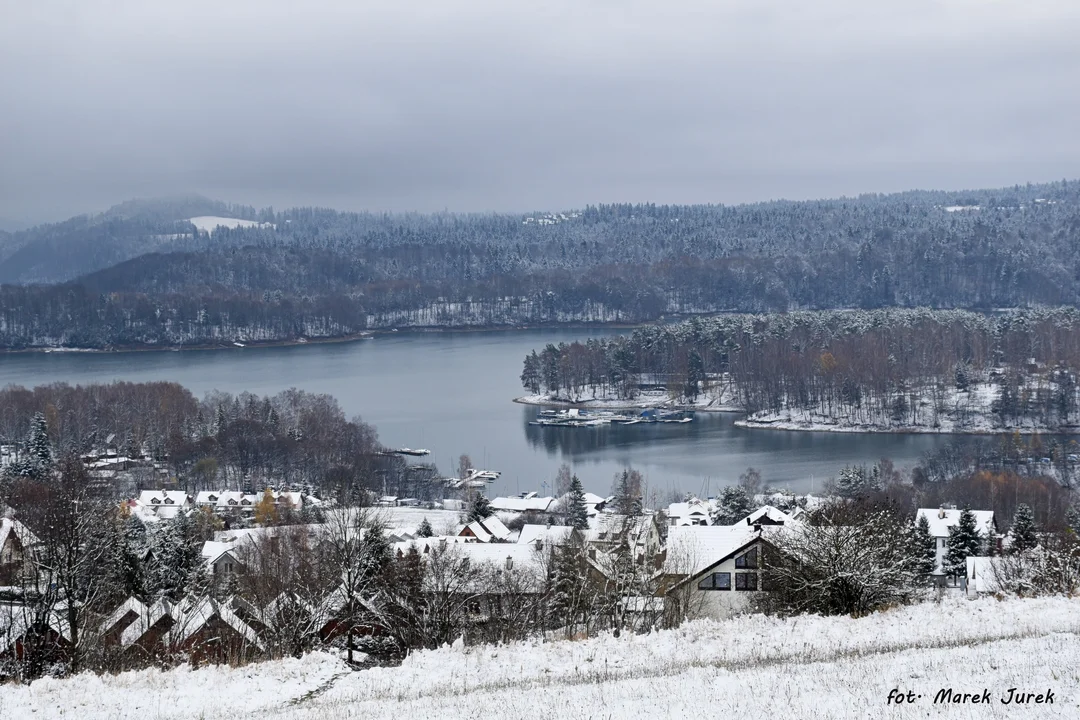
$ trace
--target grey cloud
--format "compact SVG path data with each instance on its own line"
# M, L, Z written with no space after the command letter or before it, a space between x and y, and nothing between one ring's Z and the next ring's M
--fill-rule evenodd
M565 208L606 201L735 202L782 197L801 198L922 187L970 187L1075 177L1080 166L1080 101L1074 91L1080 75L1080 4L1067 0L1015 3L966 0L649 2L330 2L164 0L157 2L3 0L0 33L0 216L28 220L54 219L107 206L128 197L191 191L258 205L318 204L372 210L520 210Z

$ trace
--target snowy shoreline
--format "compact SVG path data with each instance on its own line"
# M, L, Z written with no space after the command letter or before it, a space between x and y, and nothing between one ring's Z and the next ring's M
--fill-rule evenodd
M0 347L0 354L49 353L94 353L155 352L201 350L248 349L286 347L304 345L353 342L383 336L395 336L420 333L425 334L451 332L464 333L508 332L549 329L618 329L633 330L643 324L626 324L615 322L554 322L525 325L496 325L480 326L472 325L450 326L403 326L391 328L375 328L358 333L332 337L311 337L300 339L257 340L225 339L211 343L184 345L145 344L114 346L103 348L55 346L38 346L22 348ZM237 342L242 343L242 347L235 346Z
M1047 434L1080 434L1080 428L1071 427L1061 428L1053 428L1033 426L1023 427L962 427L890 426L829 423L794 420L761 420L741 419L734 422L735 426L748 429L757 429L799 432L822 432L878 434L928 434L951 435L989 435L1018 433L1022 435Z
M779 413L759 413L733 421L736 427L754 430L770 430L794 432L815 432L881 434L991 435L1016 432L1022 435L1047 434L1080 434L1080 426L1052 427L1034 425L1002 427L994 424L988 415L980 414L970 419L969 424L960 424L949 418L944 418L939 426L913 425L887 425L845 422L811 413L795 411L786 411ZM747 414L744 409L734 404L718 402L715 397L703 397L701 402L696 404L677 403L664 395L644 396L631 400L604 398L587 398L576 402L543 394L535 394L512 398L515 403L535 406L606 410L638 410L648 408L660 408L674 410Z
M537 394L513 398L513 402L525 405L590 409L621 410L635 410L653 408L689 411L740 413L746 412L738 406L720 403L710 400L706 403L696 404L675 403L664 396L654 399L648 397L631 400L592 398L575 402L567 400L551 398L547 395Z

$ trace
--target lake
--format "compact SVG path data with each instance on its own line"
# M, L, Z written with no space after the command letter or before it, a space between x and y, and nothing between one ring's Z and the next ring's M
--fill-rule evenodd
M735 481L747 467L757 467L769 484L803 492L821 488L821 482L849 463L872 463L885 456L908 469L926 452L948 441L946 436L889 434L814 433L737 429L735 414L698 412L693 423L678 425L639 425L573 429L528 426L539 409L511 402L524 393L519 380L523 355L546 344L611 334L611 329L543 329L496 332L395 333L357 342L280 347L162 352L92 353L37 353L0 355L0 387L10 384L30 386L59 381L71 383L165 380L179 382L200 396L210 390L271 394L292 387L335 396L349 416L358 415L376 427L385 445L431 449L430 459L446 474L456 474L458 455L468 453L477 467L503 472L488 496L536 490L546 494L561 463L571 464L589 491L607 495L613 475L628 465L639 469L662 499L673 489L706 496Z

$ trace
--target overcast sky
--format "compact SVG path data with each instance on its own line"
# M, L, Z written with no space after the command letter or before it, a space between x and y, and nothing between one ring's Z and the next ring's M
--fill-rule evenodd
M279 207L316 204L346 209L508 211L563 209L607 201L724 202L819 197L924 187L956 189L1080 177L1080 2L1076 0L549 0L539 3L511 0L0 0L0 218L24 222L56 219L107 207L125 199L195 191L228 201Z

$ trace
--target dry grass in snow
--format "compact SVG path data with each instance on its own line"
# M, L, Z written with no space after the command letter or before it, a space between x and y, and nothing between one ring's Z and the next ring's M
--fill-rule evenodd
M783 620L756 615L720 623L701 621L646 636L601 637L581 642L517 643L508 646L452 647L411 655L401 667L348 673L339 661L326 654L237 668L135 672L106 677L88 675L0 689L0 717L25 718L207 718L410 718L591 718L688 717L702 714L750 717L832 718L999 717L1080 717L1080 601L1061 598L971 602L957 598L877 614L863 619L803 617ZM990 706L933 706L932 695L944 686L974 693L988 687L995 700ZM1020 708L996 702L1010 687L1055 692L1055 704ZM887 707L886 699L892 687L924 695L913 706Z

